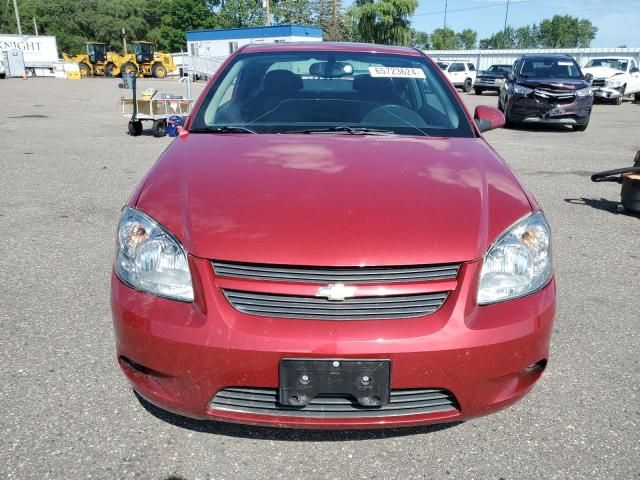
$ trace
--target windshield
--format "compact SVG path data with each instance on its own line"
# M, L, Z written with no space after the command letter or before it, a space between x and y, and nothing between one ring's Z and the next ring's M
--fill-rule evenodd
M512 66L508 65L493 65L486 71L489 73L508 73L512 70Z
M520 75L530 78L551 78L574 79L581 79L582 75L578 66L574 60L565 58L533 58L531 59L525 59L522 63L520 71Z
M345 134L364 133L375 130L379 133L422 136L473 137L473 132L462 107L434 66L423 57L351 52L331 52L289 51L285 52L267 52L237 55L219 76L195 114L190 131L240 132L240 127L255 133L318 133L328 130Z
M621 71L626 72L627 68L628 62L627 60L619 59L593 59L587 63L586 68L597 67L601 67L615 69Z
M152 44L140 43L133 43L132 45L132 49L133 51L136 55L149 53L152 49L153 45Z

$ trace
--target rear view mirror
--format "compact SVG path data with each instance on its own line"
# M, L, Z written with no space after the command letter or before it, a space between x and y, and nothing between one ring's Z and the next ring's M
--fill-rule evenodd
M505 124L505 118L503 113L498 109L488 106L480 105L475 109L474 119L477 126L481 132L485 132L491 130L503 127Z
M351 64L344 62L318 62L311 65L309 69L309 73L314 76L318 76L324 78L337 78L352 75L355 70Z
M630 69L630 72L631 74L638 73L640 72L640 69L636 67L634 67Z
M585 81L589 82L591 84L593 80L594 77L593 76L591 73L587 73L584 78L585 78Z

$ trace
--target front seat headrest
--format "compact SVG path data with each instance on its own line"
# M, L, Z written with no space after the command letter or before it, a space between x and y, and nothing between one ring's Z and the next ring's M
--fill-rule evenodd
M263 82L263 91L268 94L281 94L279 95L300 91L303 87L303 82L301 77L288 70L284 70L273 70L266 73Z

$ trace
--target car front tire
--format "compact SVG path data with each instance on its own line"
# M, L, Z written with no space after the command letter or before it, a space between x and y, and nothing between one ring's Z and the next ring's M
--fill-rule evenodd
M474 90L476 95L482 95L483 91L483 90L479 88L475 88Z
M466 93L470 92L472 88L472 83L471 79L466 79L463 85L463 91Z
M572 127L574 132L584 132L587 128L589 124L589 120L591 119L587 119L586 123L574 125Z

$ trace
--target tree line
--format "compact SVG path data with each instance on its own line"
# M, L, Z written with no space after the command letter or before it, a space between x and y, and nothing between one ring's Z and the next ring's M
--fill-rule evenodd
M37 25L39 34L57 36L59 50L75 53L83 50L85 41L99 41L107 43L114 49L122 49L123 30L128 40L146 40L155 42L159 49L174 52L186 47L185 31L204 29L248 27L266 25L267 13L262 0L18 0L23 34L33 34ZM270 0L270 22L274 24L292 23L321 26L325 40L340 41L356 41L385 44L406 45L422 49L446 50L450 49L549 48L589 47L598 30L589 20L565 15L546 19L539 23L518 28L509 27L479 41L477 32L470 28L457 32L449 28L439 28L430 33L413 29L410 21L418 6L418 0L357 0L347 9L341 0ZM6 2L5 8L0 10L0 32L16 33L17 29L10 2Z

